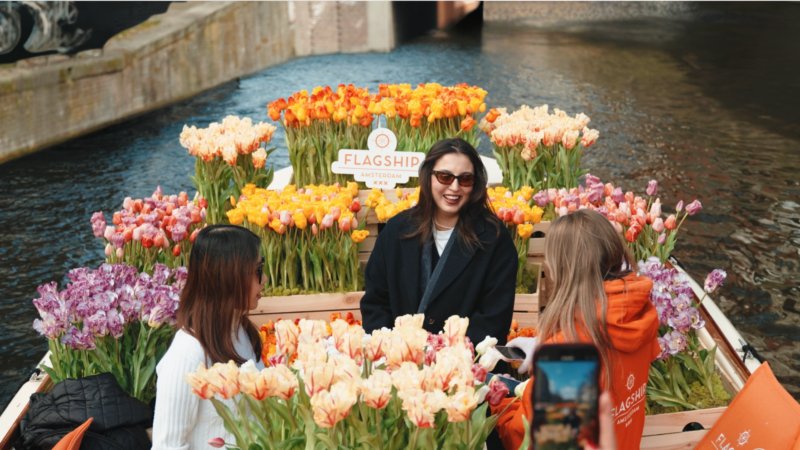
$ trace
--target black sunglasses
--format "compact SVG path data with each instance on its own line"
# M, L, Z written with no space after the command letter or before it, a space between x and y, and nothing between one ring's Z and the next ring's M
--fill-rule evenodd
M433 170L432 173L436 178L438 182L444 185L451 185L454 180L458 180L459 185L463 187L469 187L473 186L475 177L473 173L464 173L457 176L449 172L445 171L441 171Z
M260 282L263 276L263 271L265 263L265 258L262 256L258 265L257 264L256 273L257 277Z

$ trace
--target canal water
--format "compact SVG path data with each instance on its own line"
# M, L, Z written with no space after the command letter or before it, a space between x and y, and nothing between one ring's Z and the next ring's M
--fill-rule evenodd
M211 90L192 99L0 166L0 380L0 404L6 404L46 351L46 342L30 328L36 314L31 302L38 285L55 279L63 282L70 268L98 265L103 260L102 243L93 237L89 220L94 211L112 212L120 207L124 196L146 197L159 185L168 193L189 189L194 160L179 146L178 137L183 123L204 126L231 113L266 121L266 102L301 89L343 82L374 88L381 82L467 82L487 89L489 106L551 105L573 114L585 112L602 135L583 161L590 172L631 190L643 191L649 178L659 179L661 200L667 205L699 198L704 204L703 212L687 221L674 253L698 282L713 268L721 267L729 273L728 282L715 299L737 328L770 362L780 381L800 399L800 209L800 94L800 41L798 4L772 4L760 8L726 4L707 5L678 17L621 22L564 23L543 28L526 25L484 23L483 28L426 36L385 54L336 55L301 58ZM278 149L269 160L278 168L289 164L281 131L272 139ZM487 156L492 151L484 140L479 149Z

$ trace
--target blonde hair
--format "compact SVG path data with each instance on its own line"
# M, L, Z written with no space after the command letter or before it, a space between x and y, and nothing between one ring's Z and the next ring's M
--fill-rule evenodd
M607 330L606 317L608 302L604 287L604 281L623 278L634 266L632 255L618 233L606 218L593 210L580 210L559 218L551 225L545 244L545 258L550 283L548 304L540 318L539 329L541 343L561 332L566 342L575 342L588 337L598 348L605 371L606 385L610 387L611 375L610 356L613 350Z

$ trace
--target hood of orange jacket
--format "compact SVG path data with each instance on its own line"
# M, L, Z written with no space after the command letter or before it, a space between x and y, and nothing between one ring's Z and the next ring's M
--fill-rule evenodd
M622 450L639 448L644 422L644 391L650 364L661 351L657 340L659 323L656 310L649 298L653 283L649 278L632 274L622 279L604 282L604 286L608 301L606 315L607 331L614 349L610 354L612 369L612 392L618 448ZM531 396L533 383L529 382L521 399L506 398L500 405L492 408L493 413L502 413L498 418L497 429L505 448L517 450L521 444L524 436L524 420L530 421L533 415ZM563 342L563 336L559 334L547 340L548 343Z
M636 352L644 346L656 347L660 353L656 339L658 332L658 318L656 310L650 299L650 294L653 284L649 278L641 276L630 275L622 279L605 282L604 286L608 301L606 316L608 335L616 351L627 353Z

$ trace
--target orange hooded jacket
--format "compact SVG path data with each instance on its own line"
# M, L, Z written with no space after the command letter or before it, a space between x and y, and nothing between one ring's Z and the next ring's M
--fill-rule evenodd
M614 349L610 354L612 379L611 390L616 436L619 450L639 449L645 416L645 393L650 364L661 353L657 339L659 322L656 310L649 298L652 285L651 279L632 274L620 280L606 281L604 285L608 300L607 317L607 330ZM530 421L533 416L531 396L533 389L532 379L527 385L521 399L507 398L491 411L496 414L502 411L497 423L497 430L506 450L518 450L524 437L524 420ZM563 336L559 334L546 341L550 343L563 342ZM603 379L601 389L607 389L606 383Z

